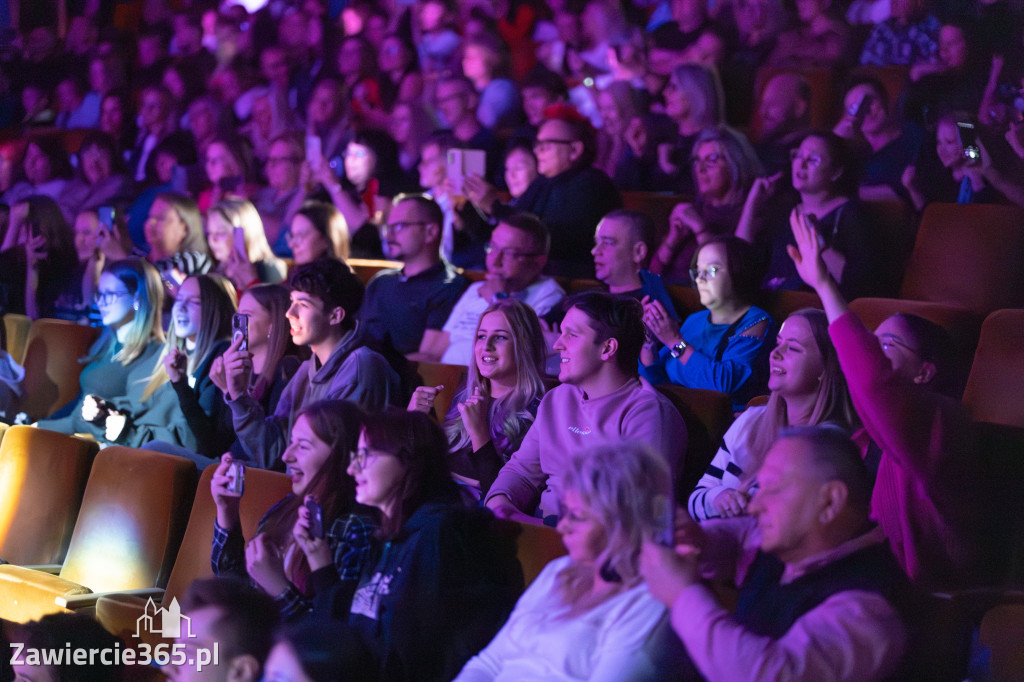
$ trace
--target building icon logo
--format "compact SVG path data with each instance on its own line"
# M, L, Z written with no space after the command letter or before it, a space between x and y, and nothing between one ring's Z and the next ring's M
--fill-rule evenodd
M183 630L182 625L184 620L185 630L187 639L196 637L191 630L191 619L187 616L183 616L176 598L172 599L169 607L165 608L157 606L150 596L144 610L144 614L137 619L137 626L134 634L135 638L141 638L143 632L147 632L170 639L181 638Z

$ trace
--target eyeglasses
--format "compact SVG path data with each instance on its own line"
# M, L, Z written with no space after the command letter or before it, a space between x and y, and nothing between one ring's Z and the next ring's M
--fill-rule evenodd
M121 297L131 295L128 291L121 292L107 291L105 292L101 291L94 294L93 299L96 304L105 306L110 305Z
M516 249L504 247L498 247L487 241L484 246L485 253L489 255L495 253L503 257L507 257L517 260L524 260L530 258L537 257L543 254L538 253L532 253L520 251Z
M689 160L690 165L694 168L717 165L724 160L724 155L717 153L713 153L703 157L691 156Z
M915 355L920 355L920 350L912 347L901 339L891 334L884 334L879 336L879 338L883 351L887 351L894 346L904 349Z
M365 469L368 463L376 458L379 455L374 453L369 449L364 447L353 451L350 454L350 459L351 463L355 464L357 468L361 470Z
M814 169L821 165L823 160L822 157L816 154L811 154L803 155L797 150L795 149L790 151L790 158L792 163L805 163L808 168Z
M389 223L381 225L381 234L386 237L390 234L396 236L405 230L413 226L425 226L429 223L422 221L398 221L400 222Z
M536 151L544 151L548 149L552 146L558 144L570 145L577 141L575 140L559 139L536 139L533 145L533 149Z
M696 268L690 268L689 273L692 281L696 282L699 278L708 281L714 280L719 272L725 270L725 268L720 266L712 265L704 269Z

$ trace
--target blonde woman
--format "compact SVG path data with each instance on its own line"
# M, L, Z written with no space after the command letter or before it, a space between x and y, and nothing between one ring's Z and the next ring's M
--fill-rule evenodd
M283 281L286 275L286 266L272 251L265 234L262 220L254 205L246 199L233 198L223 200L212 207L207 215L206 235L212 255L216 262L215 271L229 278L239 292L257 284L275 284Z

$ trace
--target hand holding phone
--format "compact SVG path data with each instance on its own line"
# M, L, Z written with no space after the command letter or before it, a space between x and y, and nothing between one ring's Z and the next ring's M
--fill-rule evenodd
M226 487L227 492L234 496L240 497L244 494L245 466L243 462L232 460L226 473L228 480Z
M232 318L232 341L241 340L238 349L242 351L247 351L249 338L248 329L249 316L247 314L235 313Z
M323 513L321 505L311 496L307 496L304 505L309 515L308 533L311 538L318 539L324 539L324 534Z

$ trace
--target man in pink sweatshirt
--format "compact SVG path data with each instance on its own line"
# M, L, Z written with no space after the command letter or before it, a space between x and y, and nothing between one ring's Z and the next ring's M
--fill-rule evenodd
M664 456L675 472L681 469L688 440L684 421L669 400L637 376L638 358L645 334L641 306L635 299L598 292L583 292L566 301L567 311L554 349L560 356L559 386L547 393L539 407L537 416L521 444L491 486L486 503L498 516L533 523L557 521L559 484L574 452L600 442L634 440L645 442Z

